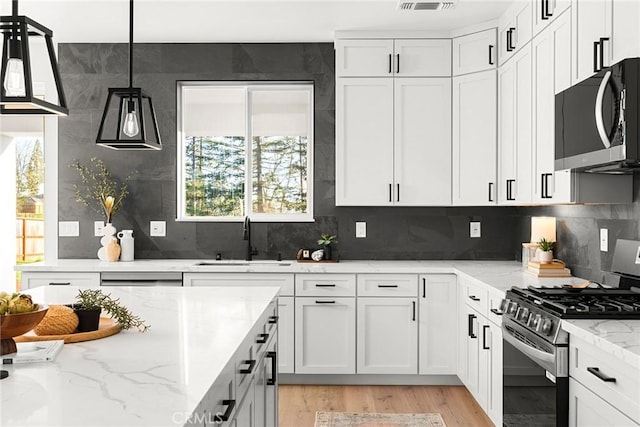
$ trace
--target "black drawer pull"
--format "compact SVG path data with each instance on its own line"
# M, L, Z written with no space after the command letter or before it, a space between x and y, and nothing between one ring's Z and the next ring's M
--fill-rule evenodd
M483 325L483 335L482 333L483 339L483 350L489 350L490 348L491 347L487 346L487 339L486 332L489 328L489 325Z
M386 285L380 284L379 283L378 288L398 288L398 285Z
M391 74L392 72L392 54L389 54L388 57L388 73Z
M336 285L334 284L315 284L316 287L336 287Z
M473 314L468 314L468 336L471 338L477 338L473 331L473 320L477 317Z
M494 65L492 52L494 47L493 45L490 45L488 46L489 50L489 65Z
M474 295L469 295L469 299L470 299L477 302L478 301L480 301L480 298L479 298Z
M412 301L412 321L416 322L416 302L414 301Z
M214 417L214 422L219 423L225 422L229 420L234 409L236 404L236 401L232 399L228 400L223 400L222 403L223 405L227 406L227 408L224 413L225 414L219 415L221 414L216 414Z
M587 367L587 371L592 374L599 378L601 380L605 382L611 382L615 383L617 378L613 377L609 377L600 372L599 368L597 367Z
M426 298L426 280L427 279L423 278L423 293L422 297L425 298Z
M241 369L240 368L239 373L244 374L251 374L256 364L256 360L246 360L241 363L243 364L247 364L249 367L246 369Z
M276 378L277 372L277 356L276 351L267 351L265 357L272 359L271 360L271 378L267 379L267 385L271 386L275 386L276 385L277 377Z
M256 343L262 344L266 343L269 337L269 334L265 333L260 333L262 334L258 334L259 339L256 339Z
M270 316L268 322L270 324L276 324L278 321L279 317L274 315L275 316Z
M496 315L501 316L505 313L499 310L500 309L493 308L489 310Z
M315 303L318 304L335 304L336 301L322 301L316 300Z
M49 285L53 286L66 285L71 285L71 283L69 282L49 282Z

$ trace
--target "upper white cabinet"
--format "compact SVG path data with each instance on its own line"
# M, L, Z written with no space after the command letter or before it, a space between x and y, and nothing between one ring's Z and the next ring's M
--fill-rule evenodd
M497 109L496 70L490 70L482 72L453 77L453 205L496 205L496 151L497 147L496 128Z
M611 65L612 21L612 10L613 0L575 0L572 6L572 19L574 27L573 35L574 65L571 82L576 83L587 78L604 67Z
M365 39L342 39L335 42L336 55L336 77L387 77L391 76L414 77L445 77L451 75L451 41L447 39Z
M515 204L530 203L532 196L532 128L531 120L532 110L531 47L528 45L516 54L513 59L501 66L498 72L498 168L498 204Z
M571 5L571 0L533 0L532 6L533 24L533 34L534 36L544 29L560 16L564 10L568 9ZM515 0L519 2L524 0Z
M499 64L502 65L516 52L526 45L531 40L532 34L532 3L529 1L523 1L514 1L507 11L500 17L498 32L498 40Z
M615 0L612 4L612 17L613 21L612 26L611 59L611 64L619 63L622 59L636 57L640 56L640 24L640 1L636 0Z
M459 37L453 39L453 75L457 76L469 73L493 69L495 68L498 61L497 54L496 29L491 29Z

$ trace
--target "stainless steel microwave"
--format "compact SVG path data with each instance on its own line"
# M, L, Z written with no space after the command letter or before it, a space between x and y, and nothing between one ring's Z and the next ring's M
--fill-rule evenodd
M640 97L640 58L631 58L602 69L591 77L563 91L555 96L555 170L571 169L577 171L600 173L629 173L640 167L640 136L638 127L640 119L639 101Z

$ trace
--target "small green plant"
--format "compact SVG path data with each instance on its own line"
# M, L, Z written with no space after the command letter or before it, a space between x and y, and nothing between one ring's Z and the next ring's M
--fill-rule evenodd
M106 312L125 330L135 327L141 332L145 332L150 326L145 324L143 320L136 316L128 309L119 302L119 299L113 299L109 294L105 294L99 289L88 289L84 290L80 290L76 299L83 309L91 310L100 308Z
M338 243L338 242L335 235L323 234L321 234L321 238L317 242L318 245L325 246L330 246L331 244Z
M555 242L552 242L548 241L544 238L542 238L538 243L539 247L541 251L550 251L553 249Z

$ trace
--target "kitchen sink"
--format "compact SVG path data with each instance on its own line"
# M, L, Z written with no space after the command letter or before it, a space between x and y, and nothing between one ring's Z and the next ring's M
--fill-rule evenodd
M248 261L240 260L214 260L210 261L202 261L195 264L197 266L290 266L291 262L276 261L266 260Z

